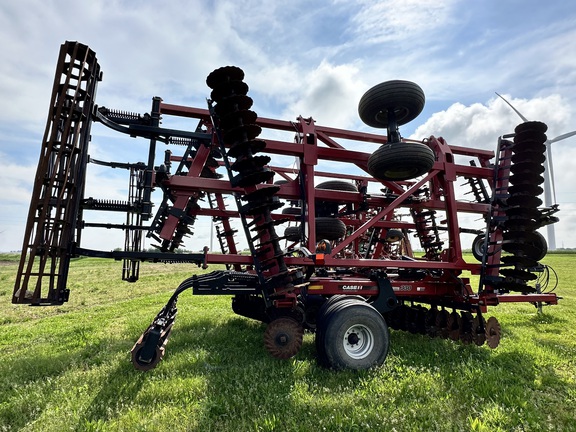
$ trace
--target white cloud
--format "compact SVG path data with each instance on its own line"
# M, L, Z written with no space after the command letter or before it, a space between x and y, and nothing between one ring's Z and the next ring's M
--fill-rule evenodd
M499 97L493 97L486 105L478 103L467 106L457 102L445 110L435 113L410 136L414 139L421 139L432 135L444 138L451 145L492 150L496 151L497 137L514 132L514 127L523 121ZM556 238L563 240L567 247L576 243L576 236L573 226L576 216L574 212L576 204L576 194L572 186L576 181L576 173L573 168L573 162L576 158L576 137L552 144L556 193L560 209L560 222L555 225ZM515 99L507 95L503 95L510 103L528 119L542 121L548 125L548 137L552 138L575 129L574 124L569 124L572 117L570 104L562 96L553 94L546 97L530 99Z
M162 3L144 0L134 4L120 0L106 2L44 1L24 0L0 4L0 35L5 43L0 46L0 142L3 165L13 167L3 175L10 187L0 190L3 213L7 213L8 199L26 196L22 191L31 189L32 169L41 145L59 45L68 39L88 44L96 53L105 76L98 89L97 104L142 113L149 111L152 96L160 96L169 103L204 107L209 92L204 79L214 69L228 64L244 68L256 111L262 116L294 120L297 115L312 116L321 125L367 130L358 120L357 105L362 94L372 86L390 79L407 79L419 83L426 93L427 105L419 120L402 127L402 133L420 138L431 134L444 136L450 144L494 149L498 135L512 131L519 120L493 92L501 92L528 117L547 122L551 137L576 129L576 75L574 15L566 1L553 6L535 2L510 17L507 2L492 2L489 9L482 2L407 0L358 1L280 2L269 0L228 1L180 0ZM93 127L92 157L129 162L146 160L146 145L132 139L122 143L101 127ZM573 183L573 138L553 145L559 202L576 203L571 187ZM122 199L126 182L104 174L93 177L103 194ZM10 206L9 214L26 214L27 209L19 212ZM566 239L576 246L568 231ZM534 25L545 18L547 25Z
M451 19L450 14L454 1L450 0L439 2L432 2L425 0L381 0L377 1L363 0L358 2L361 7L351 20L353 25L352 30L358 40L372 44L398 43L405 44L414 44L421 36L448 24Z
M489 149L495 149L496 141L499 136L513 132L515 126L523 122L520 117L500 98L493 96L486 104L476 103L467 106L458 102L451 105L448 109L434 113L425 123L419 126L410 138L419 139L432 135L445 137L449 144ZM530 120L544 121L548 126L548 136L551 138L569 129L569 122L572 116L571 107L567 101L559 95L554 94L545 97L530 99L516 99L507 95L503 95L517 110Z
M0 174L0 183L2 187L0 191L1 206L0 217L0 251L17 250L21 248L32 189L32 183L36 170L35 166L29 165L21 165L14 163L4 162ZM6 161L6 155L0 152L0 160Z
M294 118L299 115L306 117L312 116L319 124L334 127L347 128L358 121L357 104L366 87L361 78L357 67L351 64L333 65L326 61L322 61L317 68L304 75L298 84L297 98L284 110L283 117L288 118Z

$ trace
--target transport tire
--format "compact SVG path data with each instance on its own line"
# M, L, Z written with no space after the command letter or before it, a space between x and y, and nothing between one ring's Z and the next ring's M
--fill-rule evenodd
M429 172L433 166L436 158L432 149L426 145L421 143L389 143L381 146L368 158L368 171L375 179L382 180L399 181L413 179Z
M318 189L331 190L351 192L359 192L357 186L354 184L346 181L340 180L332 180L324 182L319 184L314 188Z
M354 295L334 295L327 300L320 309L317 317L316 324L315 346L316 346L318 364L326 368L330 367L326 356L325 345L325 339L326 325L333 313L340 309L352 300L363 302L366 300L361 297Z
M397 125L405 124L416 118L423 110L425 103L425 96L423 91L420 86L410 81L396 80L381 83L371 88L364 94L360 100L358 108L359 115L362 121L369 126L377 128L388 128L388 110L393 109L396 115L396 119Z
M381 314L369 304L356 299L352 299L336 303L332 312L323 324L324 329L322 343L326 362L329 367L336 370L350 369L355 370L363 370L382 365L388 353L389 345L389 331L386 323Z
M282 214L287 215L301 215L301 213L302 211L300 207L287 207L282 210Z
M341 238L346 235L346 225L340 219L329 217L318 217L315 219L316 235L316 239L319 240L323 239L330 240L336 240Z
M319 184L314 188L317 190L327 190L349 192L358 193L359 191L355 184L341 180L330 180ZM315 204L316 214L317 217L336 217L339 211L339 206L344 203L333 201L316 200Z
M317 241L323 240L327 240L331 241L339 239L346 235L346 225L340 219L329 217L319 217L315 219L316 235ZM297 226L287 227L284 232L285 238L289 241L299 241L301 237L300 225Z
M386 234L385 242L390 243L395 243L400 241L404 239L404 235L402 231L398 229L389 229Z
M319 317L320 311L325 303L328 302L326 298L320 295L306 295L306 303L304 309L305 313L304 326L305 329L315 333L317 326L317 322Z
M285 229L284 233L284 237L289 241L296 242L301 240L301 230L300 226L290 226Z

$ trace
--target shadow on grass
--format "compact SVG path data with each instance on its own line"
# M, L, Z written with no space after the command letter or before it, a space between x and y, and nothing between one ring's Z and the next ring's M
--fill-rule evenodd
M107 361L107 356L111 355L129 342L119 337L111 337L106 340L95 339L76 347L66 347L58 344L57 337L53 341L47 340L30 347L16 358L7 358L0 362L0 425L5 425L10 430L17 430L39 418L48 406L57 411L59 407L58 393L70 390L70 384L65 382L69 378L73 380L72 375L78 371L88 371L97 369ZM73 329L68 332L73 335L78 329Z
M264 324L226 313L212 318L195 318L189 315L178 317L168 344L165 358L154 370L147 372L135 371L129 361L128 351L139 336L131 325L130 333L112 335L104 340L92 335L90 327L83 342L76 328L57 336L65 340L80 340L76 346L68 344L67 352L45 351L50 345L46 342L16 359L0 362L0 376L9 377L2 380L2 401L7 404L0 411L1 418L16 430L36 419L58 396L48 381L63 377L71 370L99 370L90 383L95 389L82 404L76 428L81 431L89 425L103 425L117 419L131 409L152 413L156 410L158 401L149 395L149 390L158 388L159 382L164 386L160 399L170 393L170 386L174 386L175 406L185 403L178 396L187 391L181 380L188 378L200 379L204 384L202 391L193 395L197 408L196 421L202 426L190 426L199 430L221 430L239 425L241 429L304 429L298 422L313 425L315 415L329 417L328 407L337 404L341 413L357 411L357 399L365 398L364 404L371 404L363 392L367 382L387 381L409 396L404 399L396 399L397 408L407 407L415 398L410 396L414 382L422 375L434 374L437 385L456 400L460 398L467 403L471 396L510 407L526 402L527 392L533 388L537 373L534 360L528 353L517 351L499 352L480 347L391 330L391 344L389 358L382 368L359 372L335 372L323 369L316 365L313 337L307 336L302 350L294 359L280 360L272 358L263 347ZM299 400L294 398L295 386L303 386L320 400L327 395L334 395L334 404L327 403L324 413L319 401L315 406L318 411L303 417L294 414L310 410L306 398ZM16 383L23 388L38 385L37 390L22 398L22 389L10 383ZM552 370L546 370L546 382L561 382ZM125 353L123 360L118 361L118 352ZM356 392L357 397L345 397ZM168 396L163 402L172 403ZM385 400L388 395L377 396Z
M576 391L576 384L565 377L560 376L558 371L546 364L539 364L542 353L532 352L528 346L501 346L492 351L486 346L465 345L459 342L409 334L404 332L392 331L390 357L405 368L413 368L418 371L433 372L442 380L446 391L461 397L463 401L473 400L485 402L510 409L511 415L517 415L519 406L538 405L538 399L543 398L542 385L554 387L553 393L560 396L558 402L570 398ZM572 357L565 347L546 340L534 341L538 344L555 353L557 359L568 359ZM541 412L541 421L545 424L548 413ZM532 319L525 321L527 326L535 325ZM563 322L562 318L553 318L551 322ZM517 421L522 424L521 415Z
M96 385L99 389L88 404L78 421L76 431L94 429L94 425L102 426L112 419L117 417L122 414L123 410L131 406L141 389L146 386L149 377L144 374L134 370L131 364L128 361L117 363L114 368L103 376ZM148 410L153 410L154 406L151 404Z
M454 409L464 424L474 406L474 401L511 409L511 424L522 424L521 414L517 414L517 407L532 403L530 396L538 391L536 384L539 372L533 356L520 350L493 351L488 348L401 332L392 331L390 355L384 366L373 370L357 372L351 371L336 372L323 369L316 364L315 351L312 337L307 336L302 350L293 360L273 360L263 347L262 338L265 326L260 323L237 317L215 326L212 320L193 321L175 328L164 365L158 366L173 369L174 374L201 374L207 381L206 397L201 401L201 416L207 419L199 430L217 430L232 427L237 422L245 427L261 427L265 429L303 429L302 422L314 425L314 417L330 418L336 405L345 425L347 415L353 416L362 405L370 407L374 399L367 396L366 386L378 386L385 380L385 387L406 396L395 398L389 394L378 394L384 405L394 400L395 409L410 411L415 400L434 400L448 394L453 402L460 401ZM306 388L302 398L295 397L295 390L298 386ZM558 379L551 370L547 370L547 383ZM294 414L308 412L305 419ZM424 389L431 386L429 395Z

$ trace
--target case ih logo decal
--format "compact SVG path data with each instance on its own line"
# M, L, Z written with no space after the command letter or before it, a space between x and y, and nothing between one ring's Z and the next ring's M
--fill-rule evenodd
M362 290L364 286L360 285L342 285L339 287L341 290L350 291L355 291Z

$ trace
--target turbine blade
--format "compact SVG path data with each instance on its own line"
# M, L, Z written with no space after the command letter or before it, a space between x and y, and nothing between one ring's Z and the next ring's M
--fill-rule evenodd
M572 132L567 133L554 138L550 140L548 140L549 145L550 144L554 142L560 141L562 140L570 137L576 135L576 131L572 131Z
M547 150L546 148L546 153L548 153L548 157L547 159L548 165L550 168L550 184L552 187L552 198L553 204L556 204L556 184L554 181L554 165L552 162L552 146L548 146Z
M529 120L524 116L508 101L502 96L499 93L495 92L497 96L498 96L512 108L524 122L528 122Z

